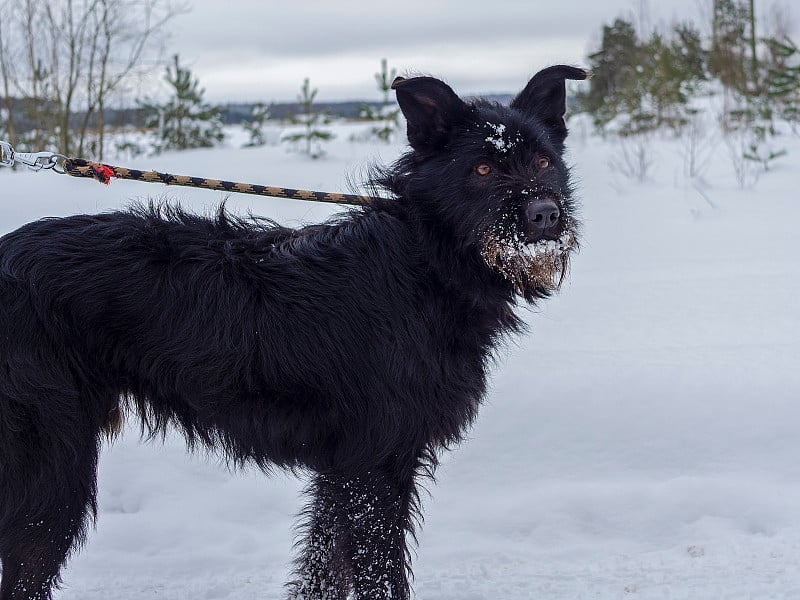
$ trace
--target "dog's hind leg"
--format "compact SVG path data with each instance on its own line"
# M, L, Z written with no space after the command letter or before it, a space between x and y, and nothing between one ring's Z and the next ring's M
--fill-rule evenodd
M0 403L5 413L0 426L0 456L0 559L3 567L0 600L50 600L52 589L60 582L60 571L71 551L84 540L87 527L96 507L96 473L100 427L89 422L89 406L82 402L76 389L63 386L58 392L49 386L47 396L34 400L17 396L13 400L0 394Z
M88 440L83 442L88 447L71 449L77 452L61 465L52 463L29 469L19 475L21 481L10 484L16 495L3 509L5 516L0 534L0 557L3 567L2 585L0 585L0 600L48 600L52 590L60 581L60 571L71 551L84 540L90 516L95 510L95 476L97 457L96 440ZM52 447L44 451L61 452L65 450Z

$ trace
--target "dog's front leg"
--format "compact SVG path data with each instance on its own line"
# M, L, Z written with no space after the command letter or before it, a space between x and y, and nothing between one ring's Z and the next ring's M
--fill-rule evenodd
M345 482L342 492L347 505L346 513L349 532L349 548L355 596L358 600L407 600L410 596L408 570L407 534L411 528L411 513L414 480L412 476L402 481L394 471L374 470Z
M346 600L351 589L352 574L350 570L349 553L345 548L348 543L344 501L341 498L341 479L333 476L319 474L315 476L305 493L311 496L311 500L301 515L303 536L298 542L300 553L295 562L296 579L289 583L289 600Z
M406 536L410 528L413 492L413 476L404 484L391 472L377 468L358 475L328 474L317 476L309 489L315 496L304 514L307 519L301 553L296 563L297 579L290 584L290 599L317 600L345 600L352 589L357 600L407 600L410 595L408 580L408 557Z

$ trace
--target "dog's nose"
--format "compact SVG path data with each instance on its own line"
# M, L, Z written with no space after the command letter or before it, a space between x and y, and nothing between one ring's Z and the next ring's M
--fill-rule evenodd
M559 223L561 213L558 205L555 201L548 199L538 199L530 202L526 208L525 213L528 223L528 228L531 242L546 238L550 234L554 233Z

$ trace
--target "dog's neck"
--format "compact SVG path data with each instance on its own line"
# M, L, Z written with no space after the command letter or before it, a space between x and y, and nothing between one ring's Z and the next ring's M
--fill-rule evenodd
M477 246L466 244L458 239L454 233L439 226L433 227L434 220L408 215L406 221L414 238L413 246L424 250L420 257L424 264L424 271L438 289L449 297L451 302L463 307L465 312L478 319L493 330L516 331L520 328L520 322L513 310L520 298L515 293L512 284L486 265ZM416 210L411 206L405 205L408 212Z

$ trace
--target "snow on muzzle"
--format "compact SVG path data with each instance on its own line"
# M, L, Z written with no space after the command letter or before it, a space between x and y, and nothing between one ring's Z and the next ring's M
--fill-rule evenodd
M554 239L540 239L528 242L529 236L512 223L505 226L500 222L488 230L483 239L482 256L486 264L512 282L519 293L524 294L532 286L537 286L547 291L554 291L559 289L567 273L570 255L577 247L577 238L574 222L567 217L562 220L560 234Z

